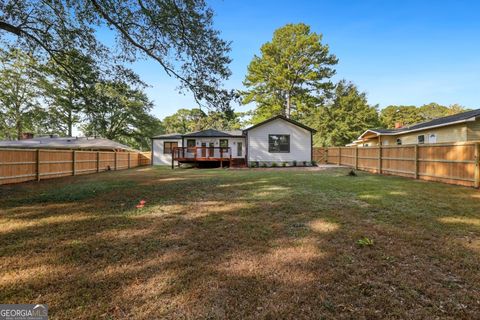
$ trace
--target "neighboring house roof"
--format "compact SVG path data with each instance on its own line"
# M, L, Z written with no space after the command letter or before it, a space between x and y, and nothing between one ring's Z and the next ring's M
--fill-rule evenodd
M242 131L221 131L213 129L206 129L208 130L203 130L185 134L184 133L183 137L243 137Z
M316 130L305 125L301 123L281 115L280 115L273 117L264 121L254 125L242 131L248 131L260 126L261 126L272 121L279 119L286 121L314 133L316 132Z
M152 139L180 139L182 138L182 134L178 133L170 133L172 134L168 134L158 135L151 138Z
M37 137L31 139L11 141L0 141L0 148L22 148L41 149L45 148L54 149L84 149L107 150L119 149L124 150L134 150L131 147L111 140L102 138L82 137Z
M480 108L475 110L469 111L449 116L439 118L421 123L415 124L410 126L397 129L369 129L364 132L359 138L360 139L366 134L370 132L375 133L378 135L395 135L418 131L425 130L431 128L440 127L477 120L480 116Z

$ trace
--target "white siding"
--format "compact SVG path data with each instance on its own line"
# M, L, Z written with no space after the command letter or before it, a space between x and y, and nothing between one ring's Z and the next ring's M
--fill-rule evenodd
M276 119L248 131L248 161L272 162L311 161L311 132L305 129L288 122L282 119ZM269 134L286 134L290 135L290 153L269 153L268 138Z
M163 151L164 146L164 142L178 142L178 146L181 147L182 145L182 140L180 139L154 139L153 142L153 165L171 165L171 161L172 159L171 154L164 154Z

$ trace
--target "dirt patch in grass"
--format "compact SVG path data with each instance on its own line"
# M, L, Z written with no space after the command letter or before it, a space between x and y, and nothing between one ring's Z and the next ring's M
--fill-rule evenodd
M164 168L143 168L133 170L0 187L0 303L48 303L52 319L77 318L184 318L275 319L279 318L396 319L472 319L480 315L480 223L479 191L461 187L360 173L355 179L346 175L348 168L312 171L275 169L235 170L171 170ZM373 245L358 245L358 239L373 239ZM147 201L142 209L135 208L140 200Z

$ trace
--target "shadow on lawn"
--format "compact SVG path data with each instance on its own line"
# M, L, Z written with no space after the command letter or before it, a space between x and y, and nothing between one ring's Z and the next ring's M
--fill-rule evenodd
M479 310L475 300L478 276L473 272L479 255L455 243L447 243L432 247L441 235L455 236L427 212L419 212L415 224L404 215L415 214L411 207L392 207L392 203L407 196L425 202L416 184L407 192L401 182L369 176L356 180L345 178L341 170L334 180L321 175L298 173L283 175L277 173L253 172L248 174L233 172L162 173L151 170L122 176L112 191L107 187L86 198L76 197L76 188L70 189L71 194L60 203L62 187L56 190L46 189L43 198L31 197L25 206L14 200L1 203L2 219L15 226L0 231L1 257L0 300L6 302L48 302L53 317L178 318L271 318L354 317L377 318L394 317L425 318L433 314L466 317ZM354 241L363 236L374 237L376 244L373 248L358 248ZM443 208L442 216L452 215L452 210L431 202L434 211ZM137 210L133 206L142 198L147 200L147 208ZM391 190L379 191L387 181ZM444 259L458 259L447 265ZM401 213L395 217L394 209Z

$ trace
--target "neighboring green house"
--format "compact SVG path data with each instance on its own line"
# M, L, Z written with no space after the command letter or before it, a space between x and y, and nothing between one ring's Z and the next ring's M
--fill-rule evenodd
M471 141L480 141L480 109L470 111L450 116L440 118L406 127L400 127L393 129L368 129L356 140L346 146L354 146L363 147L383 145L431 144L440 143L451 143Z

